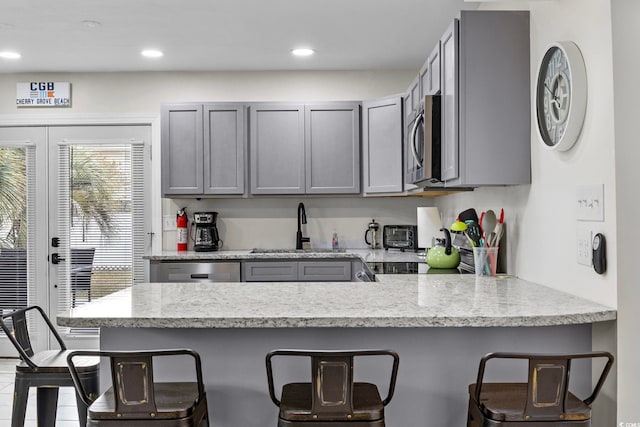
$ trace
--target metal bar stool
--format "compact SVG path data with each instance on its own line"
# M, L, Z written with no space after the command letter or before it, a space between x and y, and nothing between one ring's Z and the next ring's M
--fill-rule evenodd
M200 356L196 352L186 349L125 352L121 351L72 351L67 356L68 367L79 395L88 408L87 427L195 427L209 424L207 401L203 380ZM80 378L75 359L87 356L109 358L111 370L112 386L99 396L87 392ZM196 381L186 382L154 382L153 358L179 355L190 356L194 361Z
M591 427L591 405L599 393L613 362L613 356L607 352L591 352L576 354L533 354L511 353L490 353L481 358L476 383L469 386L468 427L545 427L555 426ZM582 400L569 391L569 380L572 359L587 359L606 358L607 361L603 368L598 381L590 396ZM528 360L528 383L483 383L486 362L492 359L521 359Z
M270 397L279 409L278 427L384 427L384 407L390 402L394 392L399 361L398 353L388 350L357 350L335 351L299 350L274 350L266 355L266 365ZM393 358L388 394L382 400L375 384L354 381L354 358L365 356L389 356ZM311 359L311 382L285 384L282 389L280 400L275 396L272 363L272 359L277 356L303 356Z
M0 316L0 326L20 355L21 360L16 366L16 370L12 417L11 427L23 427L24 423L29 391L29 387L37 387L37 418L39 427L55 427L57 404L59 387L73 387L74 383L67 366L66 359L69 352L62 339L49 319L41 308L37 306L31 306ZM29 335L27 324L27 312L33 310L38 311L46 323L50 331L60 346L60 350L50 350L34 353ZM99 360L95 358L83 358L78 364L78 379L85 389L93 393L97 393L99 385ZM85 427L87 407L76 393L78 414L81 426Z

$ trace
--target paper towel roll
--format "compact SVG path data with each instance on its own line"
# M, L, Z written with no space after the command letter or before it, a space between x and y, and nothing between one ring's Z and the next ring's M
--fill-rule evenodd
M439 212L437 207L418 207L417 212L418 248L430 248L432 245L432 238L435 236L440 236L443 234L439 231L442 226L442 224Z

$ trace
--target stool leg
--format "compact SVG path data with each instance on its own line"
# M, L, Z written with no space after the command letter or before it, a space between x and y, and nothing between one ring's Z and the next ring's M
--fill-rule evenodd
M85 378L81 379L85 392L90 395L97 396L99 389L99 384L98 373L88 376ZM88 409L85 404L80 397L76 389L76 400L80 427L86 427L87 423L87 415Z
M59 387L37 387L37 427L55 427L57 408L57 406Z
M23 427L24 425L29 391L29 387L28 383L20 380L16 377L14 388L14 392L12 416L11 427Z

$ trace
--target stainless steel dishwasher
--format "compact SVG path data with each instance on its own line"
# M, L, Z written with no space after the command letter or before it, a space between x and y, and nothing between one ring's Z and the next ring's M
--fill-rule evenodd
M240 282L240 262L183 262L169 261L163 262L150 262L150 282L199 282L203 283L210 282Z

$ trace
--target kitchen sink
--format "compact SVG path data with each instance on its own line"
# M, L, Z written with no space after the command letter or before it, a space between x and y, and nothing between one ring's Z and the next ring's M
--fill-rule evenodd
M255 248L251 250L251 253L258 254L276 254L299 253L344 253L347 251L344 249L263 249Z

